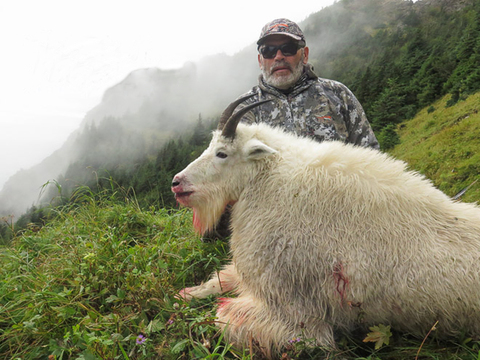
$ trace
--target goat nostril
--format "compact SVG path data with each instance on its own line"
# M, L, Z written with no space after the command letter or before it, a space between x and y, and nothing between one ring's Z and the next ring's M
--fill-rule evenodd
M178 180L173 180L172 183L172 187L178 186L180 183Z

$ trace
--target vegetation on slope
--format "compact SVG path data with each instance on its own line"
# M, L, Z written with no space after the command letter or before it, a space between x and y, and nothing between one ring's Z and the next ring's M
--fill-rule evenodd
M55 219L39 231L29 230L15 238L11 246L0 248L0 354L2 359L66 359L129 359L180 358L186 347L197 354L208 355L208 348L203 346L203 341L211 338L211 346L215 346L217 340L212 337L217 332L211 325L211 307L193 309L174 298L176 291L187 283L199 282L218 266L227 253L224 244L202 244L190 227L191 215L185 211L150 210L142 212L136 202L131 200L117 201L119 193L99 196L84 189L76 193L76 203L58 210Z
M446 96L429 107L422 110L414 119L402 123L399 127L400 144L395 147L390 153L395 157L406 161L412 169L419 171L432 181L441 190L450 196L454 196L471 185L467 192L462 196L462 200L468 202L478 202L480 197L480 179L480 92L469 97L464 101L459 102L454 106L446 107L450 97Z
M351 89L361 102L384 151L393 147L398 141L394 128L402 121L413 118L417 111L448 94L451 105L480 89L480 5L478 1L461 1L456 8L454 2L446 0L420 1L415 2L398 0L344 0L305 19L304 29L311 49L310 60L320 76L341 81Z
M7 359L80 359L84 360L117 359L258 359L247 349L236 349L224 339L223 335L214 324L216 304L213 297L188 303L174 297L182 287L198 284L214 271L218 271L228 258L228 245L222 242L205 243L192 231L190 211L157 209L141 210L137 203L120 191L108 191L98 196L86 190L77 192L76 203L57 210L55 219L39 230L29 230L15 237L11 245L0 249L0 357ZM339 350L333 353L321 348L312 347L312 342L299 334L284 350L283 360L331 358L340 355L346 359L383 359L414 358L419 352L422 359L477 359L480 354L480 343L465 337L450 343L436 341L434 330L422 345L422 339L415 339L380 324L368 334L361 332L352 335L338 334Z

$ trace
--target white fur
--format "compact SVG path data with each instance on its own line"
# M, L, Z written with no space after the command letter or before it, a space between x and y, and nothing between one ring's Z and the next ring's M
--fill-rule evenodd
M232 264L200 287L185 289L183 296L204 296L237 288L237 299L223 299L217 313L220 325L228 323L227 333L232 341L246 347L252 337L267 357L273 357L286 342L303 331L309 336L315 337L320 345L334 346L333 333L336 329L352 330L356 327L381 323L390 324L393 328L422 336L439 320L437 333L449 336L465 331L474 336L480 333L480 209L475 205L453 201L419 174L406 170L406 164L375 150L334 142L317 143L312 140L300 138L263 124L248 126L239 124L234 142L223 138L217 130L208 149L195 161L175 177L179 185L172 190L195 191L183 204L194 208L198 229L203 232L215 226L226 204L233 203L231 248ZM222 289L219 285L224 276L229 285ZM215 155L220 151L228 155L224 160Z

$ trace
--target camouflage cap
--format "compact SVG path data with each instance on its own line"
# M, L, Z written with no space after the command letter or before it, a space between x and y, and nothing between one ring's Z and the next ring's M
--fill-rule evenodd
M262 29L259 40L257 41L257 45L261 45L268 36L275 35L285 35L290 37L300 42L306 43L305 42L304 34L298 25L294 22L284 18L280 18L272 21L266 24Z

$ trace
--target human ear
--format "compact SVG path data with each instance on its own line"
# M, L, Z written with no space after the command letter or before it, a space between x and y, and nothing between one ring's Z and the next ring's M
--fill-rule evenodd
M306 64L308 63L309 52L309 48L307 47L305 47L304 50L304 56L303 63Z

